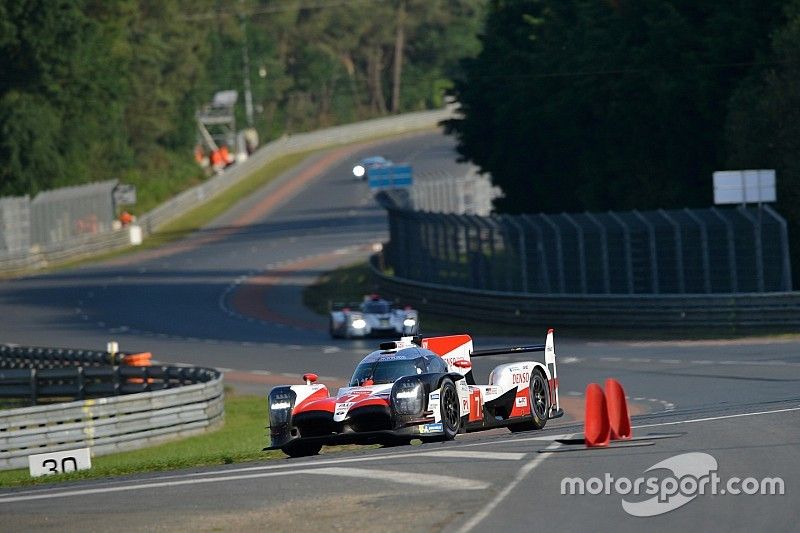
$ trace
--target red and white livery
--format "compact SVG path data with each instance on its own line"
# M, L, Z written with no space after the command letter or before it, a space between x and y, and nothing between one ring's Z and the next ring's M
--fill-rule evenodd
M367 355L357 367L348 385L332 396L324 385L316 383L317 375L304 375L305 384L276 387L269 393L271 449L281 449L290 456L316 455L323 444L359 443L407 444L416 437L425 440L452 440L457 433L477 431L506 426L512 431L542 429L548 420L563 415L558 396L558 381L552 328L547 332L546 344L482 350L474 350L471 337L466 334L426 338L405 337L400 340L381 344L381 349ZM476 383L472 369L472 357L535 352L544 352L544 361L523 361L499 365L492 370L485 385Z

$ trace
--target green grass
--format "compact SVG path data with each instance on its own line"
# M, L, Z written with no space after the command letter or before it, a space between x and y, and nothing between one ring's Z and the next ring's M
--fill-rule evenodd
M91 470L59 475L31 478L27 469L0 472L0 487L6 487L116 476L145 472L171 470L190 467L227 464L285 457L281 451L262 451L268 441L266 422L267 411L265 398L256 396L239 396L226 392L224 426L212 432L133 451L93 458Z
M198 229L225 212L254 191L269 183L288 170L298 165L305 159L317 151L307 151L281 157L269 163L207 202L201 205L162 227L145 241L143 245L151 248L160 246L176 239L181 238Z
M328 272L319 277L315 282L304 289L303 296L303 301L306 306L318 314L325 315L329 311L331 302L352 302L361 301L364 295L372 293L374 289L370 271L367 263L361 262Z

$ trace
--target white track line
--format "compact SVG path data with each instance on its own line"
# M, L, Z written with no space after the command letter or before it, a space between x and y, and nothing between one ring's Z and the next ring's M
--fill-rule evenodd
M760 415L764 415L787 412L796 411L800 410L800 406L793 408L789 408L770 411L766 411L750 413L742 413L738 414L687 420L670 422L633 426L634 429L674 425L704 422L726 419Z
M540 453L532 460L523 466L512 481L486 505L465 524L457 530L461 533L466 533L472 530L486 518L500 503L504 501L510 492L531 472L548 458L552 454L544 453ZM550 450L558 448L561 445L557 442L553 442L545 450Z
M6 497L0 497L0 503L9 503L25 501L71 497L84 497L88 495L122 492L221 482L283 476L317 474L376 479L398 483L440 487L445 486L456 489L481 490L488 488L489 483L481 482L448 476L442 476L426 474L417 474L395 471L377 471L368 469L331 467L319 469L306 469L278 472L266 472L251 474L242 474L213 477L201 477L190 479L167 481L150 482L128 485L67 490L42 494L11 495Z
M526 453L512 452L492 452L449 450L442 450L438 451L433 451L416 454L416 456L434 457L441 458L468 459L505 460L521 460L527 455Z
M327 475L385 481L396 483L438 488L448 487L448 490L456 489L467 490L484 490L489 487L490 483L450 476L397 471L391 471L344 467L329 467L320 469L306 470L304 474Z

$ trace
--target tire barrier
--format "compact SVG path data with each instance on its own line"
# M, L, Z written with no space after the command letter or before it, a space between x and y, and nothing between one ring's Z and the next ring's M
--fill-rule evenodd
M0 397L22 399L35 403L45 401L60 401L64 403L0 410L0 470L26 467L28 455L39 453L89 447L93 455L109 454L152 445L168 440L203 432L222 423L224 415L224 396L222 375L216 370L196 367L150 366L131 366L124 364L131 354L111 354L99 351L11 346L0 346ZM128 359L138 363L149 362L148 354L133 354L139 359Z
M800 330L800 292L681 295L540 295L458 288L439 284L414 281L384 274L377 266L381 261L374 255L370 264L377 291L387 297L398 299L425 312L456 318L470 319L485 322L542 328L551 326L590 330L621 328L683 331L687 329L718 330L728 332L757 330L786 332Z

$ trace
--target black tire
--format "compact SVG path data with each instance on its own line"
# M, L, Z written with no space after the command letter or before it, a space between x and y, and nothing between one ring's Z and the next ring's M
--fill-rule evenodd
M322 447L322 444L310 442L296 441L282 448L282 451L287 455L294 458L310 456L319 454Z
M531 375L528 398L531 409L530 421L514 424L509 426L510 431L515 432L535 430L539 430L544 428L547 422L550 410L550 397L548 381L542 371L537 369Z
M445 441L453 440L461 428L460 402L454 382L450 378L446 378L441 382L440 393L440 402L439 407L444 434L437 436L424 439L426 442Z

